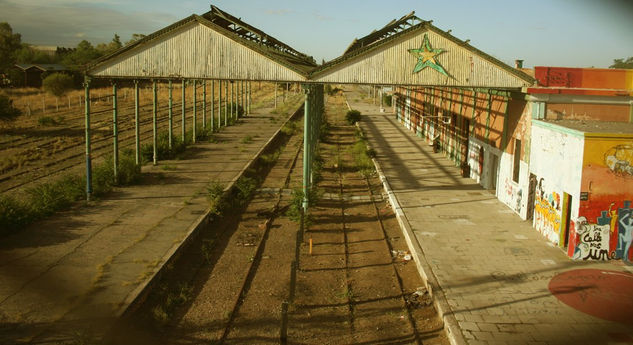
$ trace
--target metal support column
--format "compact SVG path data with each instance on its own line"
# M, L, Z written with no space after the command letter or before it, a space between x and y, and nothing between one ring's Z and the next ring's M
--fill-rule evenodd
M138 80L134 80L135 90L134 89L135 99L135 161L138 166L141 162L140 153L140 134L139 111L139 93Z
M278 87L277 83L274 83L274 109L277 109L277 91Z
M207 112L206 99L207 98L206 91L206 84L207 84L206 80L204 80L202 85L203 91L203 98L202 103L203 107L202 122L202 128L205 129L206 129L207 121L206 116Z
M211 102L210 106L211 110L210 119L211 131L213 132L215 129L215 118L214 120L215 114L214 102L215 96L215 85L214 80L211 80Z
M118 184L118 166L119 161L118 138L118 118L117 95L117 90L116 83L112 83L113 96L112 100L113 112L113 173L114 181L115 185Z
M310 181L311 171L311 160L310 153L311 144L310 146L311 138L311 122L312 118L311 109L311 95L312 85L304 85L305 100L304 103L304 141L303 164L303 197L302 206L304 213L307 213L309 202Z
M173 146L173 89L172 80L169 80L168 83L168 144L169 150L172 150Z
M230 84L230 118L232 121L234 114L234 92L235 90L234 81L231 81Z
M182 81L182 89L181 102L182 114L181 129L181 133L183 145L186 145L186 97L185 99L186 94L185 89L186 91L186 81L184 78Z
M197 80L194 79L193 82L192 86L193 92L193 112L192 131L192 143L196 143L197 131Z
M242 81L241 86L241 98L242 102L243 115L247 115L246 108L246 94L245 90L246 86L245 84L247 83L246 81Z
M225 127L228 126L228 111L229 87L229 80L225 81L225 96L224 115L224 125Z
M251 111L251 93L252 85L250 81L248 82L247 83L247 114L250 115ZM633 106L632 104L632 108L633 110Z
M222 110L222 80L219 80L218 83L218 104L217 108L218 112L218 128L219 130L222 126L221 120Z
M157 81L153 79L153 120L152 124L153 130L153 165L157 165L158 158L157 139L157 114L158 110L157 97Z
M84 94L85 100L84 104L85 106L85 145L86 154L85 152L86 160L86 200L90 201L93 190L92 189L92 175L91 152L91 144L90 103L90 78L86 76L84 80L85 96Z

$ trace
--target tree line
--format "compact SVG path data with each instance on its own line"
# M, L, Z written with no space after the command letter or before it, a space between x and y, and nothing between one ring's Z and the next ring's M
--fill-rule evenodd
M79 42L75 48L68 48L58 47L55 54L48 54L40 50L34 49L32 45L22 42L22 38L20 33L14 33L12 28L8 22L0 22L0 74L2 74L15 85L22 79L21 72L14 68L14 64L60 64L65 66L75 74L80 76L84 66L90 62L102 56L107 55L119 49L125 45L131 44L145 36L141 34L133 34L131 38L123 44L119 35L115 33L113 38L110 42L97 44L96 46L86 40Z

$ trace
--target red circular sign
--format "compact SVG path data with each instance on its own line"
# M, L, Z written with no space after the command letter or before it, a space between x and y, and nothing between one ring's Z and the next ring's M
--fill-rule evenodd
M633 324L633 274L616 271L592 269L578 269L561 273L550 280L549 287L550 292L562 302L575 309L590 315L603 319L617 322Z

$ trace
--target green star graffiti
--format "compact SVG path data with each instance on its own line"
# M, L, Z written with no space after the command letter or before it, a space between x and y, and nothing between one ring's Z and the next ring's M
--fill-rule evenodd
M427 34L425 34L423 42L419 49L410 49L407 51L418 58L417 63L412 73L417 73L427 67L431 67L440 73L448 77L449 76L445 69L437 62L436 57L446 51L443 49L433 49L430 44Z

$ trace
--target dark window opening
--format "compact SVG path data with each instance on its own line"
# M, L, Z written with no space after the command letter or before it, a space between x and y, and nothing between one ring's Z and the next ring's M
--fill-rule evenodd
M513 174L513 181L517 183L519 182L520 163L521 147L521 140L517 139L515 139L514 155Z

